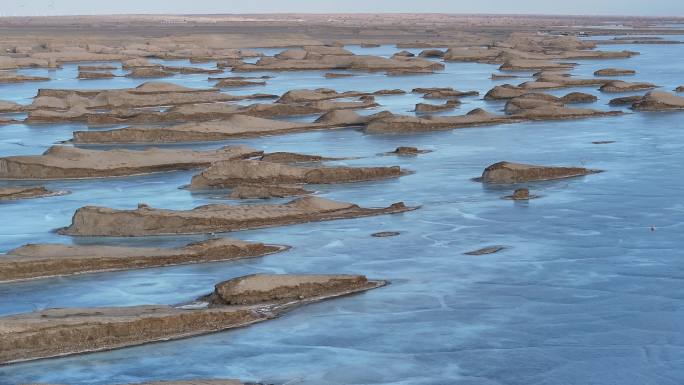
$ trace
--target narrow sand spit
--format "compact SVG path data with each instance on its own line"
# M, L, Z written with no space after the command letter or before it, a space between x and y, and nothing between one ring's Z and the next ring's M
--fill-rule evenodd
M155 209L141 204L136 210L120 210L102 207L86 206L79 209L75 212L70 226L59 230L60 234L86 236L134 236L226 232L310 222L399 213L413 210L417 207L407 207L401 201L384 208L363 208L351 203L333 201L315 197L303 197L284 204L274 205L234 205L216 204L200 206L191 210L173 210Z
M308 166L304 167L263 161L247 160L227 161L215 162L209 167L193 177L190 185L190 189L223 188L233 187L244 183L273 185L286 184L326 184L358 182L394 178L404 175L405 171L401 170L399 166L387 167L314 167Z
M257 257L285 250L286 246L267 245L222 238L189 244L183 248L169 249L140 247L88 246L53 244L29 244L10 251L0 259L0 281L10 281L106 271L126 270L153 267L232 260Z
M128 150L93 150L77 148L66 146L53 146L42 155L28 156L13 156L0 158L0 179L12 179L41 180L94 178L136 175L157 172L192 169L206 167L212 163L220 160L243 159L259 155L263 152L244 146L227 146L217 150L201 151L162 149L152 148L140 151Z
M41 186L35 187L10 187L0 188L0 201L9 201L25 199L49 197L52 196L64 195L68 192L58 191L51 191L46 188Z
M359 115L353 111L335 110L323 115L313 123L293 122L237 114L218 120L196 123L190 123L166 126L134 127L128 127L119 129L96 131L74 131L73 138L73 143L96 143L100 144L115 143L167 143L212 141L267 136L314 130L330 129L353 126L363 126L368 119Z
M217 284L213 293L186 306L149 305L125 307L93 308L64 308L0 317L0 364L120 348L154 342L190 337L248 325L275 318L300 305L365 291L385 285L385 281L372 281L361 275L252 275L233 279Z

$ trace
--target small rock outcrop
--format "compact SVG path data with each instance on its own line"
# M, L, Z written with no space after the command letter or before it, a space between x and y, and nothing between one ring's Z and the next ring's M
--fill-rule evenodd
M579 92L572 92L560 98L561 102L566 104L581 103L592 103L598 100L596 96L591 94Z
M637 74L635 70L626 69L612 68L607 68L605 69L601 69L594 72L595 77L596 76L616 76L633 75Z
M610 100L609 105L613 106L630 105L630 106L635 103L643 99L643 96L635 95L637 96L631 96L616 98Z
M511 200L524 201L536 198L538 198L539 197L535 195L531 195L528 188L519 188L515 190L514 191L512 195L505 196L502 198Z
M679 110L684 109L684 98L670 93L658 91L652 91L647 93L644 97L637 101L632 105L632 109L642 111L656 111Z
M544 166L505 162L499 162L487 167L479 180L484 183L501 184L510 184L549 180L567 178L587 175L599 172L598 170L594 170L578 167L562 167Z
M491 254L496 253L506 248L504 247L506 246L497 245L493 245L495 246L490 246L464 253L466 255L470 255L475 256Z
M210 298L210 304L215 305L252 305L275 302L297 302L301 300L327 296L361 289L369 287L369 282L365 276L359 275L279 275L255 274L229 280L216 285L214 292Z
M420 113L427 113L443 111L451 110L459 106L461 103L459 100L453 99L452 100L448 100L443 104L438 105L425 103L419 103L415 105L415 112Z
M607 83L600 87L600 91L610 93L616 93L638 91L647 90L652 89L658 87L655 85L650 83L642 82L632 82L616 81L612 81Z

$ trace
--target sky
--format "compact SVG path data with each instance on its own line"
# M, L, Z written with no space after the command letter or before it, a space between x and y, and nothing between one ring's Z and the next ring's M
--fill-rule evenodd
M0 16L16 16L94 14L138 14L155 13L160 14L253 13L352 13L406 12L540 14L613 15L652 16L684 16L684 0L530 0L336 0L168 0L0 0Z

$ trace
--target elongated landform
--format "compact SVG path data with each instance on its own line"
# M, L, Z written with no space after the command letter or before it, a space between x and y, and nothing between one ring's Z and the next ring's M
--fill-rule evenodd
M227 146L217 150L201 151L162 149L152 148L144 150L94 150L78 148L67 146L53 146L42 155L28 156L13 156L0 158L0 179L18 180L22 179L35 180L74 179L112 177L135 175L167 171L184 170L207 167L218 160L243 159L259 155L263 152L244 146Z
M59 244L29 244L10 251L0 258L0 281L11 281L42 278L67 275L165 266L233 260L263 256L285 250L288 246L270 245L220 238L190 244L184 247L172 249L140 247L63 245Z
M140 383L123 384L119 383L109 385L258 385L253 383L243 383L242 381L234 379L189 379L191 380L168 381L159 381ZM63 384L34 384L37 385L65 385Z
M291 184L325 184L358 182L394 178L401 176L406 173L399 166L385 167L322 167L298 166L254 160L244 160L242 161L229 161L215 162L209 167L193 177L189 187L193 189L220 188L228 188L243 184L264 184L268 185Z
M120 348L154 342L185 338L253 324L275 318L296 307L305 304L365 291L385 285L386 281L370 280L361 275L269 275L257 274L233 279L217 284L213 293L186 306L149 305L125 307L93 308L69 308L51 309L29 313L0 317L0 364Z
M74 131L73 136L73 142L79 144L150 143L154 144L165 143L213 141L232 139L278 135L303 131L328 129L364 125L368 118L359 115L352 111L334 110L323 115L313 122L292 122L240 114L233 114L221 119L204 122L197 122L163 126L136 126L110 130L92 131Z
M102 207L90 206L80 208L74 213L71 226L59 230L60 234L86 236L135 236L177 234L188 234L226 232L310 222L399 213L414 210L416 207L406 207L402 201L383 208L364 208L351 203L339 202L316 197L303 197L284 204L274 205L237 205L215 204L202 206L189 210L173 210L155 209L143 204L134 210L120 210Z
M600 170L595 170L578 167L566 167L544 166L506 162L500 162L489 166L485 169L482 175L478 180L484 183L499 184L510 184L559 179L588 175L601 172Z
M62 195L66 194L68 192L60 191L52 191L42 186L30 187L8 187L0 188L0 201L8 201L55 196Z

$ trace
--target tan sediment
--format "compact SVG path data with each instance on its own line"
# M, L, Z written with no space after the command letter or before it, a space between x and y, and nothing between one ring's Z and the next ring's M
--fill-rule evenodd
M78 74L78 79L86 80L91 79L109 79L115 77L114 73L108 72L107 72L85 71L81 70Z
M8 101L0 100L0 113L9 113L22 112L25 110L25 106L22 105L14 102Z
M636 91L647 90L652 89L658 87L655 85L650 83L642 82L626 82L617 80L607 83L601 87L600 86L600 91L604 92L613 93L627 92Z
M367 55L355 55L339 47L305 47L301 49L293 49L285 51L273 57L262 58L255 64L242 63L233 67L233 71L241 72L252 71L286 71L309 70L347 70L370 71L384 71L433 72L444 68L443 64L420 58L398 57L389 58ZM333 48L338 49L333 52Z
M617 76L632 75L637 74L635 70L626 69L614 68L606 68L604 69L600 69L594 72L595 77L596 76Z
M190 189L222 188L233 187L244 183L273 185L284 184L325 184L359 182L400 177L404 172L398 166L388 167L325 167L297 166L263 161L247 160L240 161L225 161L215 162L209 167L193 177L190 185Z
M317 297L332 292L338 292L352 289L353 290L367 287L369 283L365 276L357 275L278 275L256 274L234 279L217 284L214 292L209 299L211 305L253 305L267 302L296 301L305 298Z
M658 91L651 91L638 100L633 103L632 109L640 111L656 111L679 110L684 109L684 98L670 93Z
M510 184L528 182L549 180L567 178L587 175L599 172L601 170L595 170L578 167L566 167L544 166L506 162L500 162L489 166L485 169L482 175L478 180L484 183L501 184Z
M134 117L138 114L161 114L169 111L163 112L142 109L142 107L163 107L189 105L204 103L214 103L231 102L250 99L271 98L275 95L254 94L250 95L229 95L221 92L217 89L193 89L160 82L149 82L130 89L92 90L74 90L40 89L32 104L27 107L29 113L27 123L46 123L68 121L84 121ZM233 105L227 105L234 108L238 108ZM171 108L170 113L175 112Z
M276 205L233 205L217 204L200 206L191 210L176 210L154 209L142 204L136 210L120 210L94 206L88 206L78 209L74 215L70 226L59 230L60 234L88 236L134 236L226 232L310 222L399 213L416 209L415 207L407 207L401 201L384 208L363 208L351 203L333 201L315 197L303 197L284 204Z
M282 163L300 163L319 162L329 160L339 160L342 158L333 158L325 157L318 155L302 154L298 153L286 152L274 152L272 153L267 153L261 156L259 160L267 162Z
M636 96L631 96L615 98L610 100L609 105L613 106L628 105L632 106L631 105L643 99L643 96L639 95L634 95Z
M263 256L285 250L286 246L267 245L260 243L253 243L223 238L189 244L180 248L170 249L141 247L89 246L54 244L29 244L10 251L6 255L0 256L0 281L11 281L107 271L125 270L176 265L224 261Z
M93 150L77 148L66 146L53 146L42 155L28 156L13 156L0 158L0 179L29 180L72 179L110 177L133 175L176 170L185 170L209 166L212 163L220 160L239 159L260 155L262 152L245 146L227 146L217 150L201 151L164 149L152 148L140 151L130 150Z
M443 111L450 110L455 108L461 104L461 102L457 100L447 100L445 103L437 105L433 104L423 103L419 103L415 105L415 112L422 113L426 113Z
M51 78L39 76L24 75L6 71L0 71L0 84L32 82L49 81Z
M313 193L299 186L281 185L274 185L256 184L242 183L233 188L229 196L227 197L234 199L258 199L281 198L306 195Z
M196 122L166 126L134 127L128 127L119 129L96 131L74 131L73 143L164 143L209 141L277 135L302 131L328 129L351 126L362 125L368 120L351 110L334 110L324 114L313 123L301 122L292 122L281 120L270 119L234 113L220 119L203 122Z
M40 186L35 187L8 187L0 188L0 201L7 201L25 199L46 197L60 195L64 195L66 192L48 190L47 188Z
M477 256L491 254L496 253L506 248L504 247L506 246L496 245L494 246L489 246L476 250L464 253L464 254L468 255Z
M383 286L387 282L368 280L365 276L342 275L253 275L234 279L217 284L213 295L200 299L190 306L143 305L126 307L49 309L35 312L0 317L0 363L7 363L107 350L195 336L248 325L275 318L301 305L356 293ZM250 305L231 305L227 303L247 303Z
M530 104L520 105L515 109L511 109L507 115L500 115L492 114L481 109L475 109L464 115L452 116L437 116L417 117L397 115L389 113L382 113L370 117L364 132L377 134L386 133L400 133L423 132L492 125L534 120L556 120L575 119L592 117L615 116L623 113L619 111L603 111L591 109L567 108L562 103L534 98L536 99L523 99L531 102Z

